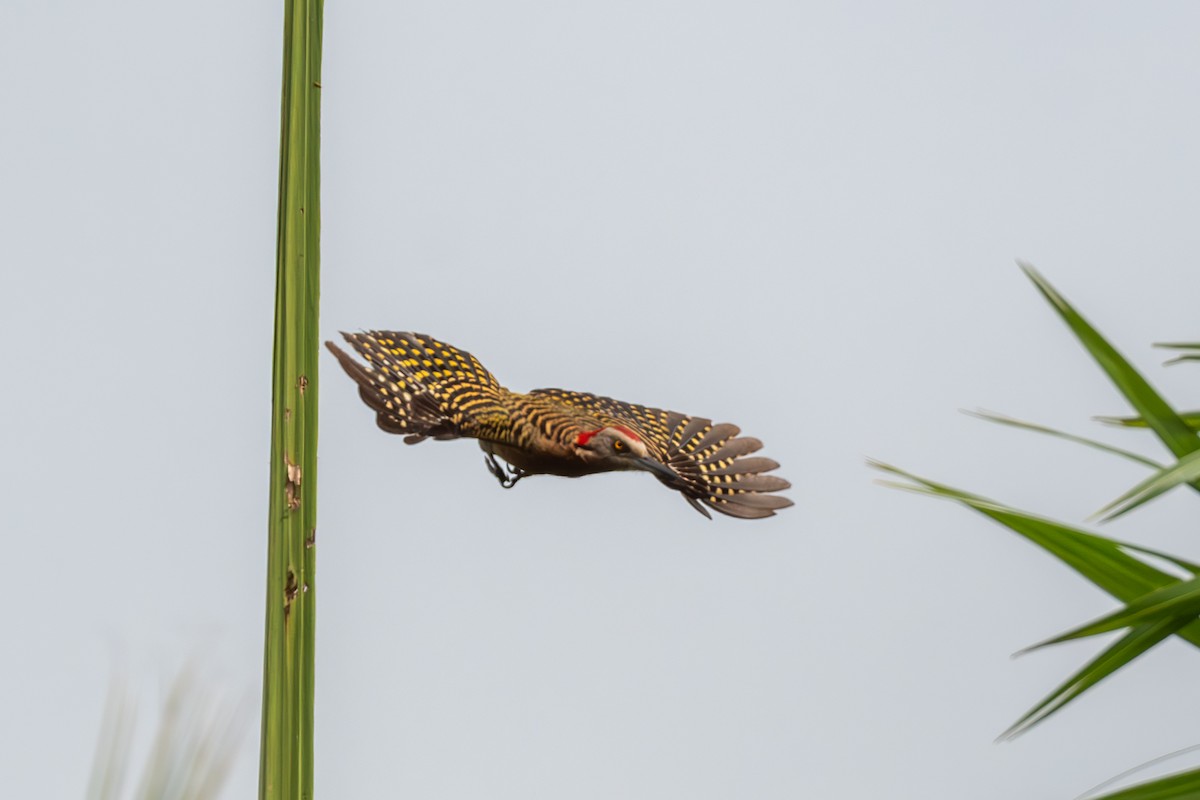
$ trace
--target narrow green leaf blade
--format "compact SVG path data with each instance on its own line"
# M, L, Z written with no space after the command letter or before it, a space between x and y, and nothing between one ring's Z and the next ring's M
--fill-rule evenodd
M1192 484L1200 482L1200 450L1183 457L1172 466L1165 468L1136 485L1128 491L1098 511L1096 516L1109 520L1116 518L1182 484Z
M1133 407L1174 455L1178 458L1200 449L1200 439L1125 358L1089 323L1030 265L1022 263L1021 267Z
M1187 620L1194 619L1200 612L1200 577L1194 577L1155 590L1132 601L1116 611L1091 622L1027 648L1022 653L1053 644L1171 618Z
M1145 428L1149 427L1145 419L1139 416L1098 416L1093 419L1106 424L1132 428ZM1192 431L1200 431L1200 410L1178 411L1179 416Z
M1200 343L1170 342L1161 342L1153 344L1156 347L1166 349L1191 350L1200 351Z
M1188 622L1184 620L1172 618L1141 625L1135 627L1061 684L1049 695L1019 719L1001 735L1000 739L1011 739L1025 732L1063 708L1076 698L1172 634L1180 631Z
M1034 423L1021 420L1001 414L984 410L973 411L963 410L965 414L987 421L1049 435L1123 457L1136 462L1155 469L1163 469L1164 465L1138 454L1105 443L1071 434Z
M1200 796L1200 768L1178 773L1093 798L1092 800L1192 800Z

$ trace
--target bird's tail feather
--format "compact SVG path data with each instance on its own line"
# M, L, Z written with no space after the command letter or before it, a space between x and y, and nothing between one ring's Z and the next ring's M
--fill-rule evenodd
M405 435L406 443L415 444L427 438L450 439L466 436L484 439L485 429L503 409L501 401L502 388L493 376L470 354L422 334L406 332L372 331L360 333L342 333L343 337L367 363L363 364L332 342L325 343L348 375L357 383L363 401L377 412L377 423L384 431Z

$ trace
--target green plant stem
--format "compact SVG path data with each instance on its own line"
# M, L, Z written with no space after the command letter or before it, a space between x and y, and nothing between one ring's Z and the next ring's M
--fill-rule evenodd
M322 0L285 0L279 201L268 538L266 619L259 798L310 798L313 793L313 726L314 666L318 315L319 293L319 149Z

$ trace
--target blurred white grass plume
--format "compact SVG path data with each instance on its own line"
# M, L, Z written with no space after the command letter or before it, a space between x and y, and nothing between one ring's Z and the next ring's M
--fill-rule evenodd
M99 731L95 757L87 794L88 800L120 800L123 796L139 800L206 800L219 797L235 759L251 718L248 697L234 698L226 691L205 684L194 661L182 669L171 684L163 702L157 729L142 768L136 791L122 795L125 780L134 763L133 743L138 703L130 691L128 680L118 671L111 683Z

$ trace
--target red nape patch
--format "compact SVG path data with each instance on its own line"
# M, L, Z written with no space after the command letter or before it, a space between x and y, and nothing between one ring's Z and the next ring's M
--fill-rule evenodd
M599 429L591 431L584 431L579 433L575 442L576 446L582 447L587 445L591 438L600 432L603 429Z
M591 431L584 431L579 433L574 444L581 447L586 446L592 437L601 432L603 428ZM632 440L640 442L641 438L635 433L627 427L620 425L608 426L622 433Z
M619 425L613 426L613 428L623 433L634 441L641 441L640 436L625 426Z

